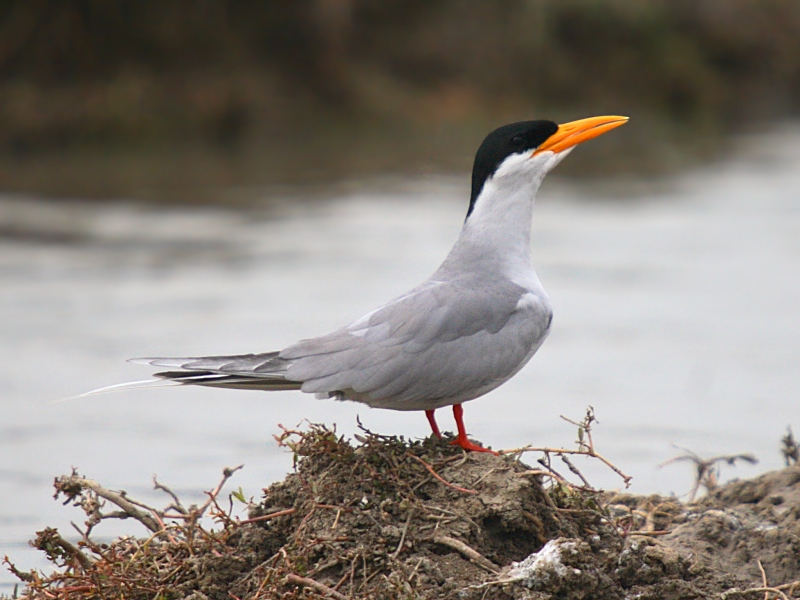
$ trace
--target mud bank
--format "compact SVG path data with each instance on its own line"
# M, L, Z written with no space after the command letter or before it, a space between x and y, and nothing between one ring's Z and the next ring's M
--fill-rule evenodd
M266 488L262 499L248 506L248 519L232 518L232 504L246 500L238 491L224 498L218 485L204 507L184 507L175 496L166 510L154 510L75 474L56 479L57 495L81 506L88 516L85 539L73 545L54 530L40 531L35 542L58 568L54 575L15 572L26 583L21 598L189 598L193 600L263 598L584 599L655 599L764 597L793 598L800 594L800 467L794 466L747 481L735 481L688 505L668 497L601 492L563 482L543 468L530 468L516 455L469 454L432 438L417 443L366 433L355 445L321 426L302 432L287 431L280 441L296 455L296 469L283 481ZM147 538L124 537L104 546L92 542L91 529L105 518L124 517L138 520L151 531ZM217 524L212 528L200 525L200 514L213 516Z

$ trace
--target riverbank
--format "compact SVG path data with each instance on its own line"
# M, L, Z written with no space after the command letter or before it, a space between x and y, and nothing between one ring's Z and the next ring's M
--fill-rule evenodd
M763 128L765 124L796 116L800 98L799 37L800 9L794 0L677 2L673 1L511 0L500 9L492 4L469 6L453 0L418 3L353 0L276 5L260 2L209 2L190 13L177 1L113 2L68 4L45 0L0 8L0 106L0 190L98 199L132 197L161 201L225 202L231 198L207 188L347 179L377 173L408 174L469 169L474 150L487 131L505 122L536 117L563 121L594 114L630 115L632 124L601 145L581 150L588 159L564 164L561 174L658 173L693 164L723 151L729 135Z
M318 425L303 431L284 430L278 441L294 453L296 468L286 479L265 489L263 498L250 502L239 490L226 495L221 488L237 471L229 468L204 505L185 507L166 485L158 484L169 504L164 510L151 508L75 473L56 479L57 496L82 508L87 516L84 538L75 545L51 528L39 533L35 543L56 567L53 574L16 573L28 586L19 597L86 599L94 597L224 599L235 598L414 598L507 599L731 598L745 597L796 598L800 589L800 471L797 465L711 490L705 498L687 505L672 497L634 495L596 491L581 477L571 484L558 471L568 472L570 449L536 451L542 458L534 468L523 463L520 451L502 454L468 453L431 438L416 443L363 431L355 444ZM147 537L124 536L107 545L93 542L93 530L107 518L135 519L148 530ZM234 517L233 508L241 503L248 505L246 519ZM589 437L575 452L595 452ZM214 527L202 524L202 515L214 517Z

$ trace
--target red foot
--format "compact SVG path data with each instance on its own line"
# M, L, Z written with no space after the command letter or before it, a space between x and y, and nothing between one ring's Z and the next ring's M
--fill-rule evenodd
M467 451L486 452L498 455L498 453L490 449L479 446L469 441L463 421L463 409L460 403L453 405L453 411L458 431L458 437L451 443L460 447Z
M475 444L470 441L466 438L461 439L460 435L457 439L450 442L453 445L457 445L467 451L484 452L493 454L498 456L498 453L488 448L483 447Z
M441 439L442 437L434 416L435 409L431 410L426 410L425 413L431 427L433 433L437 438Z

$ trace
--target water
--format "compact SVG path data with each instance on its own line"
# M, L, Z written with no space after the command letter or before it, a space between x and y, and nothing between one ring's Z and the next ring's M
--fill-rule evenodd
M291 427L305 419L332 424L348 436L356 430L356 416L373 431L419 437L429 434L422 414L373 410L357 404L322 401L295 392L263 393L181 388L128 392L57 403L51 401L104 385L145 378L151 371L124 359L144 355L198 355L271 350L345 324L417 283L435 269L457 236L467 206L465 178L385 182L336 190L326 202L286 201L267 210L157 209L123 203L107 206L13 198L0 200L0 294L0 556L8 553L21 568L45 566L26 541L47 524L76 539L69 521L84 522L80 510L52 501L52 478L76 468L87 476L161 506L167 500L150 490L153 473L191 502L216 485L223 467L246 464L230 483L252 497L291 468L291 457L272 440L280 422ZM541 279L551 295L556 314L550 338L526 369L499 390L466 405L466 423L473 436L497 448L527 444L572 445L576 431L558 415L580 418L590 404L601 420L594 433L598 449L634 477L631 491L685 494L693 477L688 464L657 468L682 446L706 456L753 451L761 463L725 472L743 477L782 466L777 444L788 423L800 424L800 130L785 133L745 141L740 156L672 182L662 190L630 188L621 201L613 194L546 181L534 213L534 253ZM612 472L591 463L583 463L593 485L615 488L622 484ZM100 534L145 533L135 522L101 527ZM0 572L0 591L11 592L13 576ZM454 429L448 411L438 416L443 429Z

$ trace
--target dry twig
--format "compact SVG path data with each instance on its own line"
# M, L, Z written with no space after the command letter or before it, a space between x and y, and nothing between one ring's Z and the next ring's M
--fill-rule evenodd
M337 600L349 600L348 598L339 592L321 583L309 578L299 576L295 574L290 574L286 576L288 581L296 585L310 587L322 594L336 599Z
M97 482L79 476L74 470L71 475L57 478L54 483L56 490L55 498L63 493L67 498L67 502L74 501L82 505L90 516L90 527L97 523L91 522L93 514L97 522L105 518L123 518L130 517L136 519L152 532L157 532L163 529L162 525L155 516L156 510L148 507L148 511L146 512L137 507L135 503L127 498L124 491L114 491L106 489ZM122 509L123 513L111 513L107 515L100 513L101 504L92 498L81 497L85 490L89 490L99 497L111 502Z
M233 468L229 468L227 467L223 469L223 478L211 492L206 492L208 498L204 504L195 512L195 518L202 517L205 512L212 504L216 504L216 499L227 481L235 472L243 468L243 463Z
M166 493L173 499L173 503L166 509L172 508L179 512L179 513L186 516L188 512L181 502L177 495L168 487L164 485L159 482L156 475L153 475L153 479L154 489L160 490Z
M787 427L787 432L781 440L781 452L785 460L786 466L798 465L800 462L800 444L794 437L791 427Z
M777 587L758 587L740 590L742 589L734 588L730 589L720 594L720 599L724 600L735 597L758 593L763 593L767 594L772 593L777 595L782 600L793 600Z
M92 567L93 563L91 559L79 549L60 535L56 529L48 527L38 533L37 537L32 543L34 547L43 551L50 557L60 557L63 559L73 559L77 561L83 569L88 569Z
M405 523L402 531L400 540L396 550L392 555L392 559L396 559L402 550L404 545L409 526L413 516L414 510L410 508L407 519Z
M499 454L521 454L527 452L542 452L547 460L547 464L539 461L546 468L552 471L548 461L551 454L558 456L565 462L572 472L576 474L584 483L586 490L594 490L574 464L565 455L577 455L591 457L599 460L621 477L626 487L630 487L631 476L627 475L609 460L596 451L592 436L592 427L596 420L593 407L589 406L582 421L578 422L562 416L564 420L578 427L578 449L571 449L548 447L538 447L530 445L515 449L501 450ZM562 476L555 477L566 484L566 481Z
M488 559L463 542L452 537L441 535L433 536L433 542L447 546L459 552L468 559L490 572L498 574L501 569Z
M718 486L719 473L721 464L726 463L733 466L738 461L743 461L753 464L758 462L755 456L749 453L732 455L725 455L704 459L689 449L677 447L685 453L676 456L660 464L659 468L678 462L692 462L695 467L695 480L689 495L688 502L693 502L701 485L709 492L715 490Z
M464 493L477 494L477 491L461 487L453 484L444 480L441 476L436 473L432 466L422 459L421 458L407 452L407 456L408 456L416 460L422 464L434 477L442 483L451 488Z
M251 518L244 520L238 521L238 525L242 525L257 522L267 521L278 517L290 515L296 512L296 508L292 508L274 512L269 514Z

